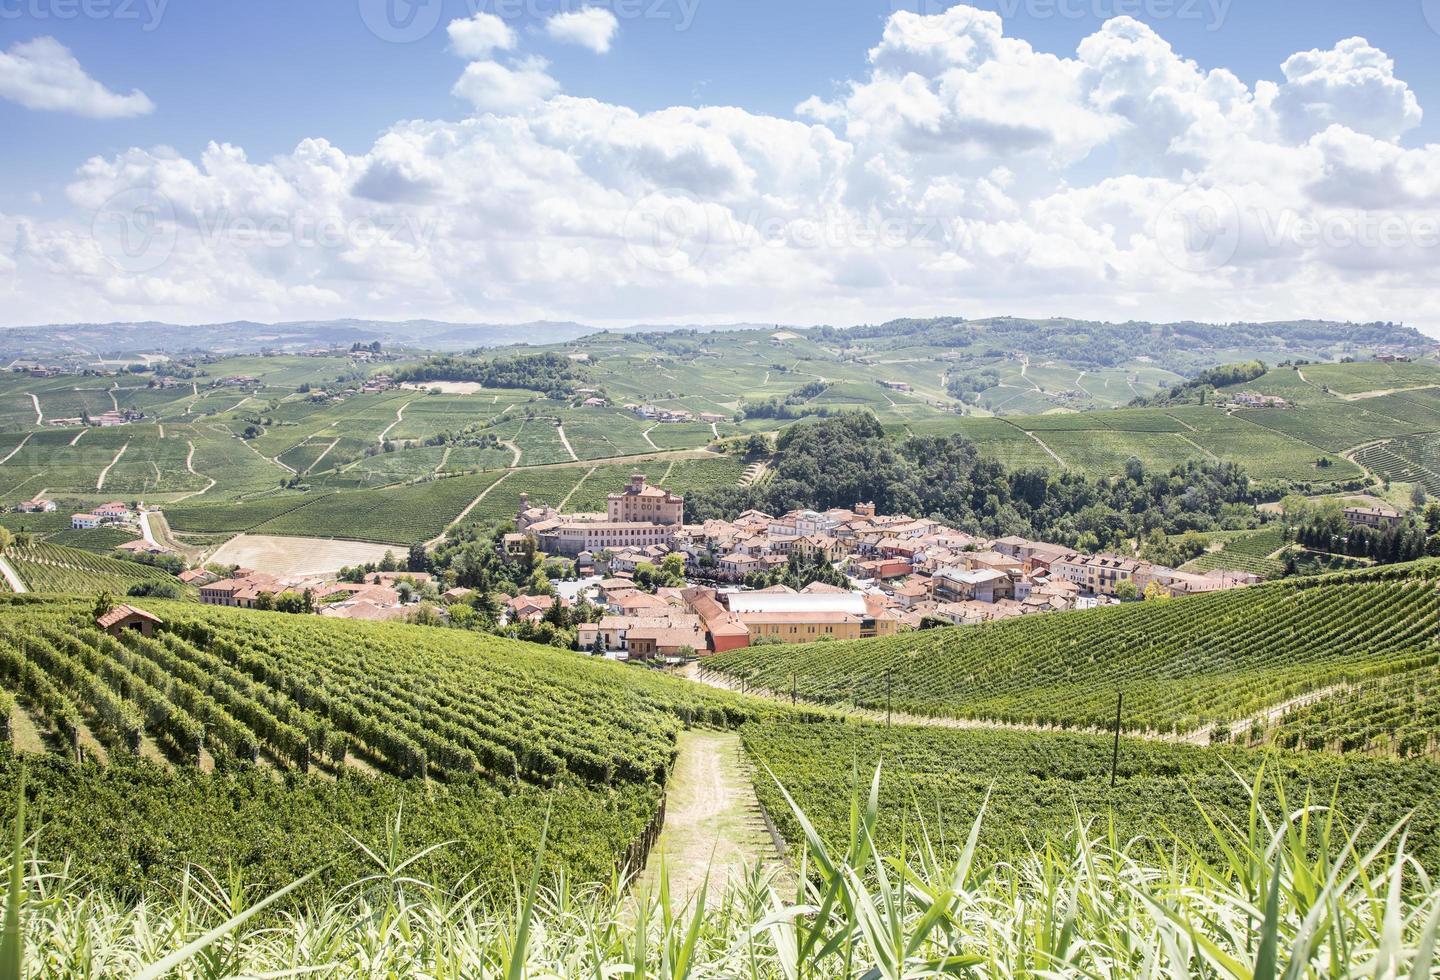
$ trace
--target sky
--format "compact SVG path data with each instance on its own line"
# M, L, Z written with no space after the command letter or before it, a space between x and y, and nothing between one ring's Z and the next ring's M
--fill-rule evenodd
M1276 0L770 0L0 0L0 325L150 319L180 323L345 318L484 321L857 323L920 315L1056 315L1118 320L1390 319L1440 335L1440 108L1440 19L1440 0L1281 3Z

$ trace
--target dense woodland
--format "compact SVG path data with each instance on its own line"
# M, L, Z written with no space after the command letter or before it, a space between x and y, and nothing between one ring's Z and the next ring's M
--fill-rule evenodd
M1149 473L1133 458L1125 474L1097 481L1071 472L1057 474L1041 470L1010 470L981 454L975 445L960 435L914 438L898 443L886 436L880 423L869 414L852 414L791 427L779 436L773 479L759 486L718 488L689 495L686 519L732 518L750 507L774 514L801 508L851 507L858 502L875 502L879 513L935 517L963 530L995 537L1016 533L1092 550L1114 547L1158 529L1168 533L1254 527L1256 492L1242 468L1232 463L1191 462L1167 472Z
M399 369L394 377L403 382L445 381L478 383L488 388L526 389L544 392L554 397L565 398L576 385L588 380L588 375L578 363L562 354L552 353L523 354L516 356L481 358L478 352L466 355L448 355L432 357L417 365Z

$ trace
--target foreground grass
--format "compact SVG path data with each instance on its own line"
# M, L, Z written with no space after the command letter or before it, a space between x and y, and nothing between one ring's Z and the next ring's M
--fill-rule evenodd
M1138 859L1104 827L1077 824L1073 834L1015 861L982 866L974 860L985 828L983 811L961 845L935 846L919 827L910 846L883 854L871 834L879 817L878 771L866 797L852 797L851 834L842 851L828 848L797 807L795 818L805 830L799 893L784 893L758 871L715 895L671 896L662 868L657 889L575 888L563 877L542 888L539 872L504 897L441 890L407 875L413 859L394 848L368 852L375 873L296 913L265 918L264 904L242 888L198 871L187 872L170 900L123 903L89 890L83 880L29 858L17 825L0 959L2 976L71 976L578 977L725 977L778 978L980 976L1207 977L1434 977L1440 893L1409 854L1403 822L1366 852L1338 834L1338 816L1325 807L1257 799L1246 824L1213 823L1220 863L1177 845L1167 859Z

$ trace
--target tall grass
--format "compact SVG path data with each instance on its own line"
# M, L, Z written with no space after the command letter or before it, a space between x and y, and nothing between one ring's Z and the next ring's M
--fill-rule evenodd
M1440 925L1440 892L1408 853L1403 823L1363 853L1331 807L1261 796L1257 779L1248 823L1236 825L1209 818L1218 862L1177 842L1167 855L1118 839L1106 823L1077 820L1067 839L1043 843L1018 861L982 866L974 860L984 829L983 809L963 842L933 841L921 824L899 853L881 853L875 842L879 776L853 795L848 840L823 842L797 806L799 883L785 888L757 869L741 882L672 897L662 872L657 890L626 889L619 878L603 886L577 887L567 879L517 881L510 895L454 894L408 876L413 860L394 847L367 852L376 870L319 905L266 912L242 886L196 870L186 875L171 897L126 905L91 891L63 867L42 867L18 841L9 868L21 867L7 904L7 928L18 895L25 976L228 976L602 978L762 977L789 980L954 976L1247 978L1437 978L1435 947Z

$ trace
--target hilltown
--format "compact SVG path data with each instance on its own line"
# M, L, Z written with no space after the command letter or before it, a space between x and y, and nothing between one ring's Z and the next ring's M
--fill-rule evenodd
M1243 587L1261 581L1255 574L1221 570L1191 574L1123 555L1079 553L1063 546L1016 537L978 538L929 519L877 514L874 504L772 515L750 510L733 519L685 524L683 497L653 486L638 472L624 488L608 495L606 512L562 514L521 494L513 532L503 535L501 547L514 556L529 551L573 564L575 576L544 595L496 595L500 626L541 622L555 605L587 612L575 626L577 648L619 659L676 661L755 644L857 639L940 625L975 625L1015 617ZM434 600L443 619L448 605L469 600L470 592L423 572L381 571L354 583L288 578L241 570L220 581L202 571L182 576L208 604L270 609L278 594L305 595L304 608L328 616L377 620L408 619L424 597ZM667 564L685 577L678 585L646 589L638 572ZM814 580L800 589L770 583L792 569L826 571L831 584Z

